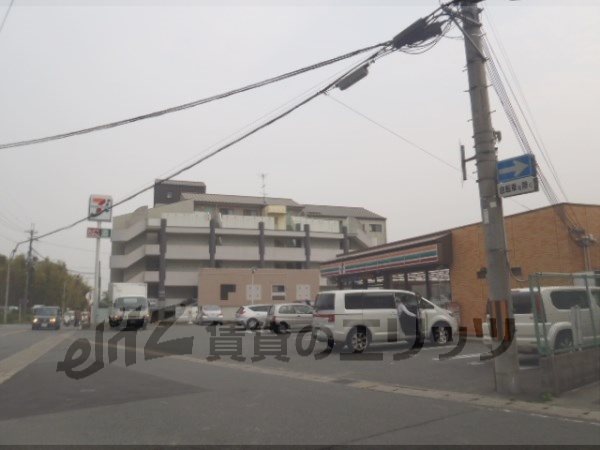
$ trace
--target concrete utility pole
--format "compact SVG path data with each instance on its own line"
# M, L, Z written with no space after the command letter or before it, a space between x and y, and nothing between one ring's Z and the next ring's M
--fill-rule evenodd
M510 325L513 316L506 242L502 202L497 189L497 169L496 138L491 120L485 64L485 58L482 52L482 35L480 19L480 9L477 5L478 1L462 0L460 8L465 36L465 43L467 66L478 179L487 264L487 278L489 290L489 299L492 305L491 316L497 325L496 347L511 340L514 329ZM496 391L505 394L518 392L518 359L516 343L512 342L505 351L495 356L494 360Z
M6 277L5 290L4 307L3 320L6 325L7 321L7 317L9 304L10 284L10 275L11 263L15 255L18 248L19 244L17 244L7 259Z
M23 305L27 305L29 301L30 279L30 274L32 263L32 252L33 238L35 231L33 224L32 227L29 231L29 243L26 263L25 278L25 283L24 296L23 300L19 304L19 314L18 319L21 323L22 313L22 309Z

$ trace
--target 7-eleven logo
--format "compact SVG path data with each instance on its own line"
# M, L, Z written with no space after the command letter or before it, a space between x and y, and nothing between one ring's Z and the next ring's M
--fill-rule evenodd
M89 220L98 221L111 221L112 215L112 197L108 196L98 195L91 195L89 203L89 212L88 216Z

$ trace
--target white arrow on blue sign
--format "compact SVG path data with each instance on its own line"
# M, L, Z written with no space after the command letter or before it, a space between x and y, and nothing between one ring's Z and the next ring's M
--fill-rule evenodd
M504 160L498 162L497 166L498 170L498 183L504 183L527 177L536 177L536 165L534 156L529 154Z

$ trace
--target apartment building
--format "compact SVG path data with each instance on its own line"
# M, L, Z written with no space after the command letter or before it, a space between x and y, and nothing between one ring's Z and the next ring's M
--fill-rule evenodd
M338 255L386 243L386 218L361 207L352 207L300 204L288 198L258 197L207 193L204 183L177 181L164 182L157 180L154 193L155 203L152 208L142 207L131 213L113 217L112 246L110 265L112 282L147 282L150 298L165 299L167 305L191 298L198 298L198 279L200 268L318 269L321 262L333 259ZM321 278L320 283L325 286L327 278Z

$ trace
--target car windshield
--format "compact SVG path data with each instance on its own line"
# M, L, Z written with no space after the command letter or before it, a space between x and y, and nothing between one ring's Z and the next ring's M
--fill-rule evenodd
M213 305L204 305L206 306L202 306L202 310L208 312L217 312L221 311L221 308L219 306Z
M56 308L44 307L40 308L36 308L35 311L35 315L42 316L54 316L58 315L58 311L60 311Z
M120 297L122 298L117 298L114 304L114 308L121 310L127 311L147 309L147 302L146 298L142 297Z

